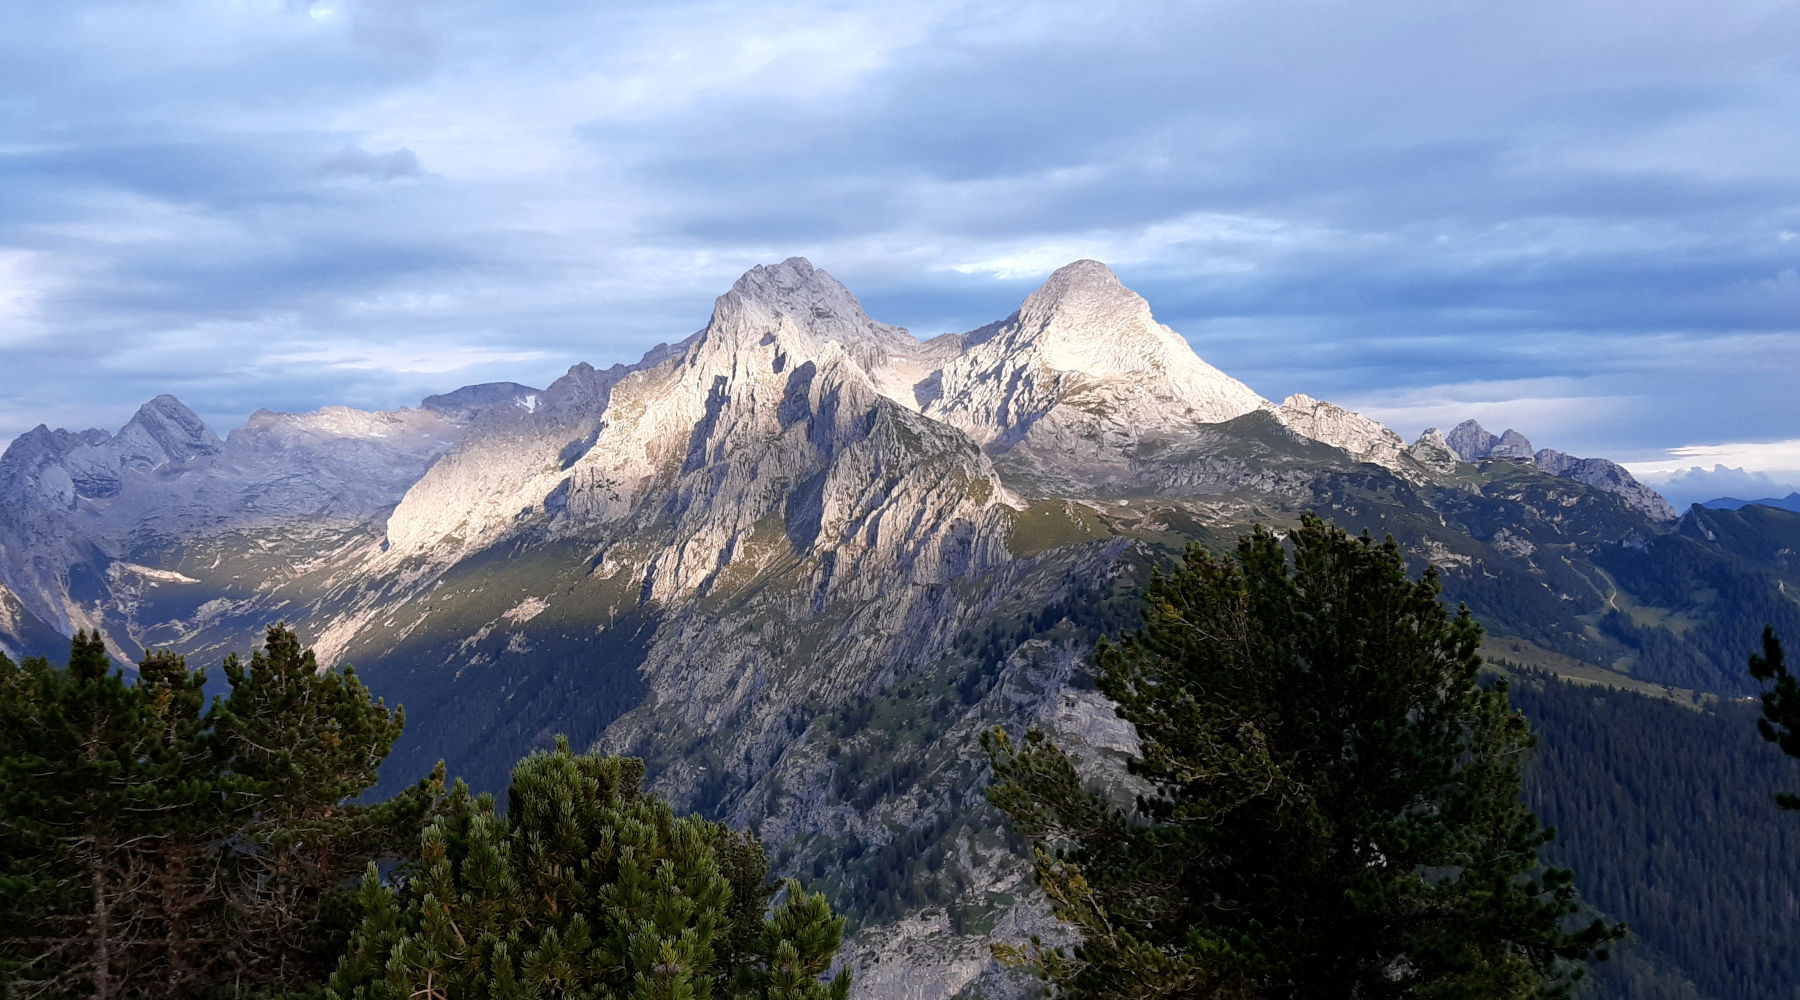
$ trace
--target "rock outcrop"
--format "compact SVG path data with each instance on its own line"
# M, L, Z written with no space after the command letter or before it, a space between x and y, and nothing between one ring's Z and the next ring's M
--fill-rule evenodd
M1460 457L1435 426L1424 431L1416 441L1407 448L1407 455L1422 466L1441 475L1447 475L1454 472Z
M1508 459L1530 461L1534 455L1530 442L1520 433L1510 428L1497 437L1488 432L1475 420L1467 420L1456 426L1445 438L1449 446L1463 461L1477 461L1493 459Z
M1656 521L1673 521L1679 516L1667 500L1654 490L1640 483L1622 466L1603 458L1577 458L1556 450L1544 449L1535 453L1534 462L1540 469L1557 476L1572 479L1619 496L1626 504Z
M1276 413L1283 423L1299 434L1344 450L1356 459L1394 468L1399 467L1401 455L1407 451L1405 441L1396 433L1377 421L1335 405L1303 394L1293 394L1283 401Z

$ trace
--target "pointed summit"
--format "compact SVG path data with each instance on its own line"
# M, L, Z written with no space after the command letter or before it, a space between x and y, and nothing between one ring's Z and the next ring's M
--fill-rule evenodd
M1089 302L1110 297L1144 301L1136 293L1124 287L1114 272L1105 263L1092 259L1080 259L1056 269L1045 282L1027 301L1042 299L1059 303L1066 299Z
M1017 330L1035 344L1048 368L1102 376L1181 368L1199 361L1185 341L1156 322L1146 300L1125 286L1103 262L1082 259L1058 269L1022 305L1017 317Z
M776 336L795 341L791 346L805 357L815 357L826 342L836 342L866 367L891 355L910 352L918 342L903 330L870 319L854 295L841 282L803 257L791 257L777 264L752 267L715 303L714 314L703 336L710 350L725 346L733 352Z
M1489 432L1476 421L1471 419L1458 424L1446 437L1447 443L1463 461L1476 461L1485 459L1504 458L1529 461L1533 458L1532 444L1521 434L1510 427L1497 437Z
M1477 461L1487 457L1498 439L1475 420L1469 419L1460 423L1445 436L1445 440L1453 452L1463 461Z
M121 429L115 438L123 467L153 468L169 462L184 462L197 457L217 454L223 449L223 443L194 412L173 395L162 394L145 403Z
M794 256L775 264L756 265L746 272L734 283L732 290L748 297L769 301L791 300L797 297L850 297L848 289L822 269L816 268L806 257Z
M1146 300L1123 285L1104 263L1083 259L1058 269L1010 318L960 337L962 351L937 374L925 413L962 429L992 451L1006 451L1024 442L1048 455L1086 455L1093 464L1121 461L1134 452L1139 439L1175 440L1193 435L1200 425L1228 420L1272 405L1244 385L1204 362L1181 336L1155 320Z
M1455 471L1460 457L1436 427L1428 427L1407 450L1407 454L1424 467L1439 474L1449 474Z

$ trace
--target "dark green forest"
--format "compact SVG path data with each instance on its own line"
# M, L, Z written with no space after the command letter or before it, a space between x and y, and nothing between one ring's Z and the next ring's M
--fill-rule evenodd
M1800 954L1791 937L1800 908L1800 817L1778 810L1772 795L1800 783L1800 765L1763 740L1755 730L1760 708L1750 699L1695 706L1618 690L1574 685L1542 673L1520 673L1512 684L1512 697L1541 737L1527 771L1526 800L1559 835L1544 853L1552 862L1573 868L1584 899L1599 911L1628 923L1635 940L1621 947L1617 961L1595 967L1595 997L1665 999L1704 997L1719 1000L1792 995L1800 978Z

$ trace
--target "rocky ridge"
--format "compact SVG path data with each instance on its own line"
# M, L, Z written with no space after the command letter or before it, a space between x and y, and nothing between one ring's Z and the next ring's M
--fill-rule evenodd
M157 561L161 551L209 537L290 527L309 537L324 526L355 526L386 512L463 431L463 425L421 408L382 413L331 407L302 415L258 411L223 441L174 396L162 395L145 404L116 434L96 429L72 432L40 426L17 439L0 458L0 579L32 617L65 634L80 628L102 628L123 570L113 568ZM140 648L130 627L103 627L117 654L134 657Z
M1464 461L1472 462L1496 459L1527 461L1551 475L1572 479L1619 496L1631 507L1657 521L1673 521L1679 515L1661 494L1639 482L1622 466L1604 458L1579 458L1551 449L1533 451L1530 442L1521 434L1509 428L1497 438L1472 419L1455 427L1446 440L1449 447Z

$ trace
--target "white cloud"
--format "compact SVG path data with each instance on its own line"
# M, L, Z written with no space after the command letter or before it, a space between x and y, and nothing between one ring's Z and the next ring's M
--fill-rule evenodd
M0 344L15 343L43 335L46 331L42 315L44 299L54 291L67 285L67 278L52 271L52 263L42 254L28 251L0 249Z
M1800 479L1800 438L1760 442L1734 442L1687 445L1668 449L1663 455L1631 461L1624 463L1636 476L1652 481L1671 477L1695 467L1727 467L1777 477Z
M1271 248L1305 245L1321 250L1345 235L1278 219L1197 211L1148 224L1096 229L1032 240L1002 239L951 248L950 264L939 266L965 274L987 274L1005 280L1043 276L1071 261L1086 258L1097 259L1116 267L1150 263L1163 265L1160 269L1187 275L1249 272ZM1009 183L1031 183L1031 179L1008 178Z
M545 358L545 352L534 350L509 350L475 346L434 344L421 342L382 344L338 342L272 353L260 360L267 366L315 366L334 370L436 375L503 363L525 363Z
M1682 470L1663 478L1645 478L1678 507L1722 497L1732 497L1749 500L1784 496L1800 491L1800 476L1785 480L1760 472L1750 472L1744 469L1715 465L1709 469L1694 467Z

